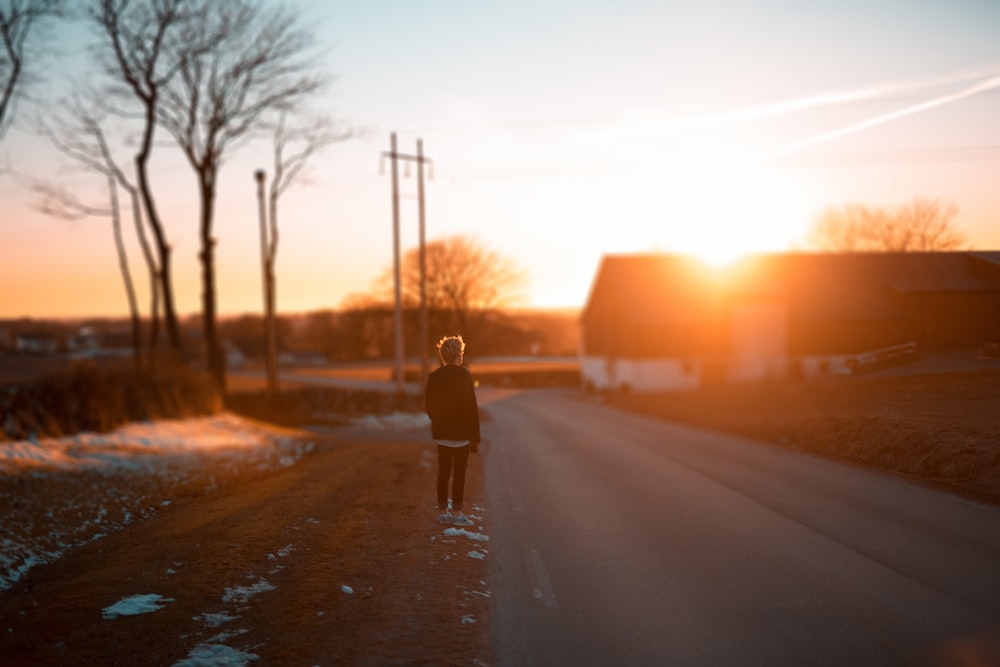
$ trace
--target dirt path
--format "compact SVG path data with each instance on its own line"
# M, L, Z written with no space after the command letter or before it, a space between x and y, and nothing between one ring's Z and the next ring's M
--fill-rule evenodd
M0 663L22 665L152 665L195 664L194 658L212 658L209 664L356 665L489 665L487 561L467 554L488 552L488 544L462 536L446 537L434 520L432 447L402 438L389 441L318 441L316 450L294 466L277 472L243 476L213 493L185 496L151 518L76 550L54 564L35 568L11 590L0 594ZM154 593L169 599L154 613L105 619L101 611L126 597ZM477 458L470 469L469 492L474 514L482 517L482 472Z

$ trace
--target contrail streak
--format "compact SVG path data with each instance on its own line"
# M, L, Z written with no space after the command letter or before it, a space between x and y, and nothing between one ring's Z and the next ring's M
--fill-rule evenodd
M887 83L849 91L825 93L728 111L684 115L644 121L639 117L627 118L624 126L612 131L618 137L631 136L753 121L813 109L866 101L872 101L904 93L981 78L988 75L995 76L998 68L994 67L973 72L968 71L924 79Z
M923 102L880 115L802 140L781 146L764 152L756 156L756 160L765 160L772 157L793 153L808 147L827 142L885 123L967 98L995 88L1000 87L1000 76L994 76L959 91L939 96Z

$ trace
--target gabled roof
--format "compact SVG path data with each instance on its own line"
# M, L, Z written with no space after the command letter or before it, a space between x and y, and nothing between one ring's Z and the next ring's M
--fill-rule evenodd
M663 324L711 318L722 305L735 301L783 301L801 318L839 320L875 319L895 317L905 295L916 293L1000 292L1000 252L942 252L938 253L792 253L752 255L725 271L716 271L698 259L681 254L605 255L595 279L583 314L584 325L650 322Z
M603 259L582 317L585 342L588 349L598 349L637 358L661 356L664 349L669 349L673 355L686 356L711 353L723 344L719 337L721 319L724 315L724 292L718 276L703 263L691 257L675 255L612 256Z
M595 279L582 317L585 321L593 316L629 319L633 321L678 321L702 319L714 309L722 295L720 278L705 264L696 258L683 255L652 254L648 255L608 255L604 257Z

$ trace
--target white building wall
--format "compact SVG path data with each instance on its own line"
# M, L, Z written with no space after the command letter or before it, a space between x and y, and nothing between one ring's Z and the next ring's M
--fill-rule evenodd
M848 361L854 355L813 355L799 357L797 361L802 379L811 379L819 377L849 373Z
M751 302L732 305L730 313L730 355L728 363L728 378L730 382L757 381L785 377L788 367L785 304L778 302Z
M600 390L608 389L613 390L627 389L637 391L676 390L697 388L701 382L701 362L675 359L642 360L587 356L581 358L581 375L585 386Z

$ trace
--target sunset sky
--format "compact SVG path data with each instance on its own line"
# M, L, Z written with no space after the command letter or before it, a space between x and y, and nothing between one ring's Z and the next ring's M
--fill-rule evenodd
M524 306L581 307L603 253L692 252L718 262L752 251L781 251L803 246L810 225L825 206L859 203L897 207L921 196L958 206L957 224L975 248L1000 250L1000 2L985 0L702 1L583 0L492 3L426 2L300 2L328 49L325 60L336 79L325 106L331 114L367 130L365 136L333 146L311 163L306 177L282 199L277 304L282 313L337 307L349 294L366 292L392 261L390 178L379 159L396 130L402 151L413 153L421 137L435 178L427 183L428 239L466 233L524 266L530 278ZM60 221L34 212L32 196L12 178L0 178L0 317L123 316L128 312L107 218ZM254 168L270 169L270 146L251 143L227 161L221 179L217 215L220 311L225 314L261 311L260 258ZM164 145L153 166L167 231L173 243L176 299L181 314L200 310L195 179L161 134ZM28 174L54 176L82 192L100 193L97 177L72 171L28 127L39 108L21 104L17 124L0 145L0 163ZM66 26L43 93L54 98L84 60L82 31ZM402 183L403 250L418 243L416 188L413 171ZM147 284L137 246L129 249L145 312Z

